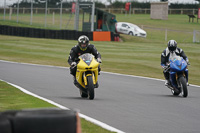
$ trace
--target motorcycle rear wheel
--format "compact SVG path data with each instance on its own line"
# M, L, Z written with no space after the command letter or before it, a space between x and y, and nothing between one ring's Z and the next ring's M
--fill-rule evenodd
M95 95L94 88L94 86L92 76L88 76L87 78L88 86L88 98L91 100L93 100Z

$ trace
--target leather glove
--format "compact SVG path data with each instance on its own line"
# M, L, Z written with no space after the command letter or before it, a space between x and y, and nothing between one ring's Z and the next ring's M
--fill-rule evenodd
M103 61L99 58L97 58L97 62L101 63Z
M75 67L77 65L76 62L72 62L71 65L71 67Z
M168 68L168 66L162 66L162 67L164 70Z
M190 59L186 58L186 61L188 65L190 65L189 60Z

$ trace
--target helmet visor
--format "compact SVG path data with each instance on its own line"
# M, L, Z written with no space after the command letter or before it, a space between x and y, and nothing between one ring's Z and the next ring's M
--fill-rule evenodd
M87 48L87 44L86 43L82 43L81 42L80 47L84 49Z
M169 47L170 52L171 51L175 51L176 49L176 47Z

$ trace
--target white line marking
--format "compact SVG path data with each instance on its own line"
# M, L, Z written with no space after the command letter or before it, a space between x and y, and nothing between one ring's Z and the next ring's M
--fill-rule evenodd
M17 88L26 94L30 95L37 98L47 102L60 108L65 110L69 110L70 109L66 107L55 102L40 96L33 93L29 91L28 91L25 89L19 86L8 82L0 79L0 81L6 82L8 84L16 88ZM84 119L94 124L99 126L112 132L122 133L126 133L122 131L106 124L97 120L87 116L83 114L79 113L79 116Z

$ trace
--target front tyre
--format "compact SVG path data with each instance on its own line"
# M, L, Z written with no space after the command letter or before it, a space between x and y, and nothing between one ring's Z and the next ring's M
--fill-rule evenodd
M183 76L179 78L180 85L181 93L183 97L187 97L188 95L188 93L186 80Z
M93 100L95 95L94 90L94 86L92 76L88 76L87 78L88 86L88 98L91 100Z

